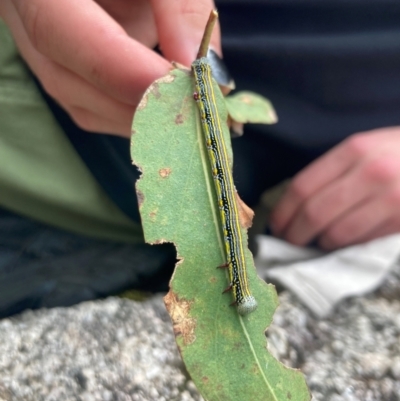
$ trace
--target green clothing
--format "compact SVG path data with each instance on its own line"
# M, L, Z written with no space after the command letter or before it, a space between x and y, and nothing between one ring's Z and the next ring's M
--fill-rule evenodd
M61 128L57 123L40 94L16 48L11 36L5 24L0 19L0 206L15 212L35 219L44 223L82 234L106 239L133 242L143 242L143 235L140 225L131 220L114 204L94 178L71 144Z

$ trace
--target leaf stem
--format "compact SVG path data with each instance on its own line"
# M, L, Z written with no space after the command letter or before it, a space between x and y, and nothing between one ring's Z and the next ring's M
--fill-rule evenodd
M218 13L215 9L211 11L211 12L205 28L204 32L199 49L198 53L196 58L198 59L202 57L206 57L207 55L208 50L213 30L213 29L218 18Z

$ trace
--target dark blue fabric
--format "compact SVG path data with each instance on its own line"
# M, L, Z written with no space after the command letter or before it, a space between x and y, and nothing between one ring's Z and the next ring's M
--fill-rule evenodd
M0 318L20 312L27 308L34 309L42 307L67 306L83 301L119 293L127 289L135 288L151 291L166 291L175 261L175 248L170 244L153 246L145 244L135 245L98 240L78 235L47 226L0 208Z
M238 89L248 89L260 92L271 99L279 117L279 123L270 127L247 127L252 130L297 147L299 152L320 154L353 133L380 127L400 125L400 2L393 0L317 0L217 0L222 25L224 57L236 81Z

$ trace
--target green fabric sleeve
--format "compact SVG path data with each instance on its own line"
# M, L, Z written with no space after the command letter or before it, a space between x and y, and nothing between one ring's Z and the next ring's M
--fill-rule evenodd
M0 205L5 208L48 224L86 235L107 239L134 242L144 242L141 227L130 219L114 204L94 178L69 141L49 110L19 55L11 36L4 22L0 20Z

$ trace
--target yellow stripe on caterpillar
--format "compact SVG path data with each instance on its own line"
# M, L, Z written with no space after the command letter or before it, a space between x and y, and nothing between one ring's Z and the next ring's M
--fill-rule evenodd
M217 109L210 65L207 58L203 57L194 61L192 65L196 90L194 97L199 107L201 122L218 200L222 225L222 234L224 238L228 271L230 280L230 284L228 288L232 290L239 315L245 315L257 309L257 303L249 288L239 214L236 198L236 190L234 185L228 156L222 132L221 123Z

